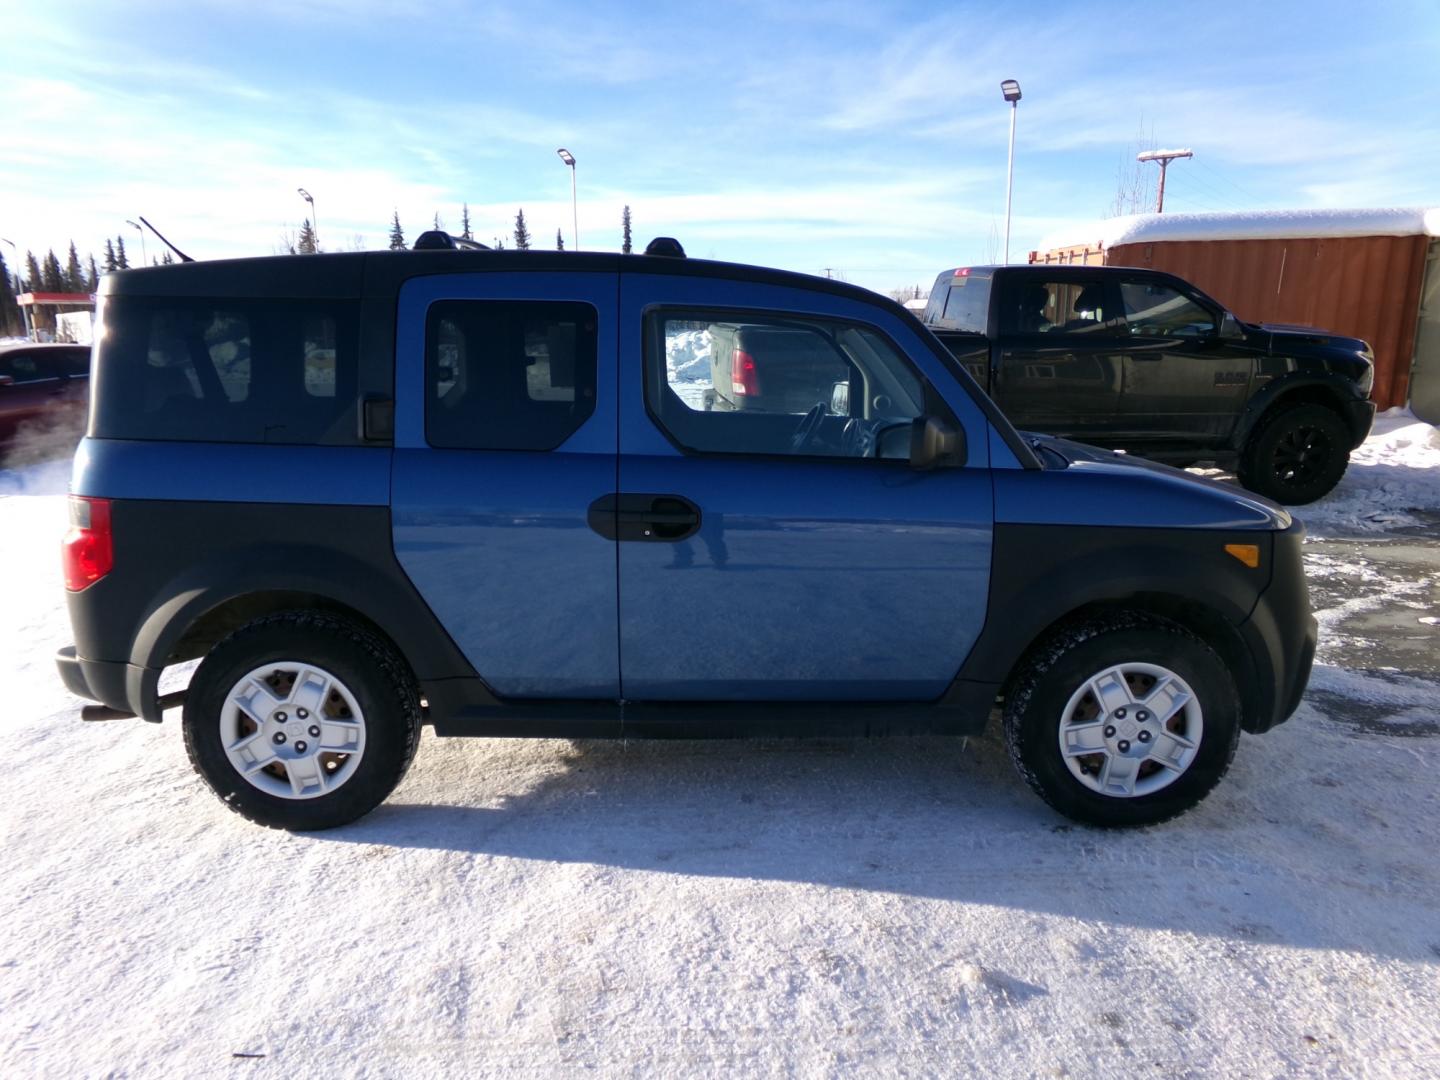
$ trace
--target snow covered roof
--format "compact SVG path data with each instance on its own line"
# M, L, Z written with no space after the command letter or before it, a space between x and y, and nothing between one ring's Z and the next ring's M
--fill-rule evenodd
M1107 248L1122 244L1159 242L1332 237L1429 235L1440 236L1440 208L1377 208L1369 209L1328 209L1148 214L1119 217L1067 228L1043 239L1040 251L1082 246Z

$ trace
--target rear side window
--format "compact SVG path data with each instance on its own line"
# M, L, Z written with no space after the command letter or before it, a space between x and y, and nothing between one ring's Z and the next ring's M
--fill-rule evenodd
M1102 279L1046 281L1032 276L1014 275L1002 292L1000 311L1000 330L1003 335L1049 333L1110 335L1114 333L1115 313L1106 310L1106 291Z
M545 451L558 447L590 417L595 408L597 319L595 308L583 303L462 300L433 303L427 317L426 372L426 436L430 445L442 448Z
M948 290L945 294L943 309L937 312L938 317L933 324L945 328L987 334L992 278L987 274L958 272L949 279Z
M115 297L107 300L104 309L105 332L98 346L91 435L102 438L257 443L344 445L359 442L356 403L359 397L356 331L357 311L354 302L237 299L179 300Z

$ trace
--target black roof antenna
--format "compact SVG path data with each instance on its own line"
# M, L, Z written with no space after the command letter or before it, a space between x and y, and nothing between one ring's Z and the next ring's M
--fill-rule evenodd
M142 215L138 218L155 235L183 262L192 262L196 260L182 252L171 243Z

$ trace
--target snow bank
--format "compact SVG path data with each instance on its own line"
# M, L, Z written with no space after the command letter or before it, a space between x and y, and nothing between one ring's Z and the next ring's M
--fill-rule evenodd
M1290 508L1292 513L1305 522L1311 534L1322 535L1336 530L1370 532L1424 524L1427 515L1433 520L1440 512L1440 429L1417 419L1408 409L1394 408L1378 415L1370 437L1352 453L1350 465L1341 482L1331 494L1313 504Z
M1322 209L1148 214L1125 216L1066 228L1042 239L1039 250L1082 246L1107 248L1123 244L1169 241L1201 241L1292 238L1419 235L1440 236L1440 208L1379 208L1343 210Z
M703 383L707 386L711 385L710 365L711 339L709 331L705 329L679 332L668 336L666 342L669 382Z

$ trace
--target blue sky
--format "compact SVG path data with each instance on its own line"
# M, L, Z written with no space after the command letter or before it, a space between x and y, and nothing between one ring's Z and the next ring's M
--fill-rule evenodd
M1105 215L1138 138L1197 152L1169 169L1167 211L1440 204L1440 3L1277 3L927 4L741 2L622 4L537 0L522 4L393 0L128 0L124 3L0 0L0 98L9 121L0 158L0 235L38 251L76 241L83 254L122 232L139 249L126 220L142 213L197 258L271 253L308 211L295 188L313 193L324 247L382 246L393 207L411 239L438 213L456 232L465 200L479 239L508 234L522 205L538 246L553 246L557 227L571 244L570 175L554 151L564 145L577 156L581 247L619 249L621 206L631 205L638 245L657 234L677 236L691 254L840 275L879 290L930 282L940 268L996 257L1003 223L1008 113L997 84L1007 76L1021 80L1011 254L1019 258L1051 231Z

